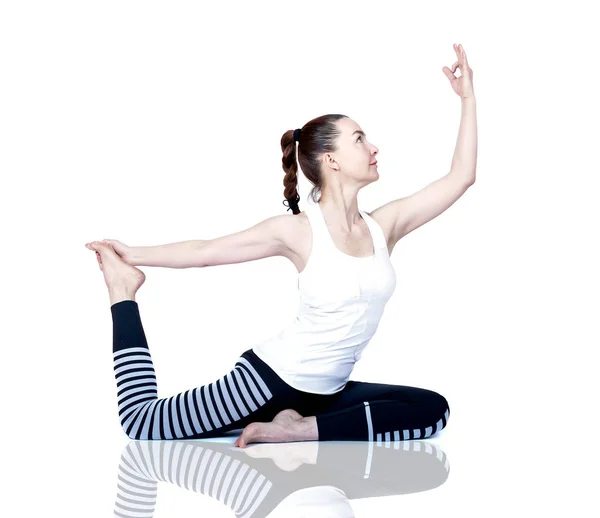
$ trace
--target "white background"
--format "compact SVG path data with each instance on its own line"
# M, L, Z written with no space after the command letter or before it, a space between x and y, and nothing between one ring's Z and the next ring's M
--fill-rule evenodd
M218 237L244 229L284 211L280 140L283 133L325 113L344 113L357 122L377 147L380 178L359 193L359 206L366 211L419 190L449 171L460 120L460 101L441 69L457 61L452 43L462 43L473 71L479 133L476 183L446 212L398 242L391 257L398 283L374 337L350 379L425 387L442 393L451 404L448 427L432 440L447 454L452 471L445 484L428 492L351 501L356 516L436 516L456 512L469 517L577 512L590 503L597 484L598 385L594 355L598 346L598 188L599 160L598 33L590 2L404 2L362 1L244 2L4 1L0 9L0 170L2 174L3 415L4 473L11 477L3 503L15 517L55 509L63 516L108 516L114 503L118 460L128 439L119 426L112 358L112 326L107 289L88 241L114 238L137 247ZM141 268L148 276L137 297L163 397L215 380L230 370L240 353L279 331L294 315L298 301L296 268L279 256L254 262L195 269ZM155 516L231 516L234 512L210 498L162 482ZM301 211L312 185L300 174Z

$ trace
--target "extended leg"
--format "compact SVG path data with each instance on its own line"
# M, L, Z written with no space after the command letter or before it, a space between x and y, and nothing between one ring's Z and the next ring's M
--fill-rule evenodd
M118 409L122 427L129 437L135 439L172 439L213 437L218 436L229 430L239 428L269 413L257 411L270 409L269 402L274 395L265 378L243 354L238 360L233 370L219 380L167 398L158 399L156 377L141 321L137 302L125 300L111 306L113 321L113 349L115 376L117 383Z

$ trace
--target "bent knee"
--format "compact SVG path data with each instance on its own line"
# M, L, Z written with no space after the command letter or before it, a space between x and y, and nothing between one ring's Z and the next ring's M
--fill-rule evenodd
M437 392L431 390L427 390L428 401L427 402L427 406L437 418L444 416L444 421L445 423L448 419L450 411L449 404L446 398L441 394Z

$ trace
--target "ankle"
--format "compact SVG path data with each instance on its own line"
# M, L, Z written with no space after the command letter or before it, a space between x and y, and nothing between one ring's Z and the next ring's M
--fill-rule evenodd
M135 301L135 291L124 287L115 287L117 286L109 288L109 297L111 306L115 304L124 300L131 300Z
M318 429L315 416L309 416L307 417L303 417L296 422L299 431L301 436L301 440L318 440Z

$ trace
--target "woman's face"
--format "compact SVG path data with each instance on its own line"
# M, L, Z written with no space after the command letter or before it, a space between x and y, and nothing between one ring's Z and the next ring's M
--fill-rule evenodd
M378 179L379 175L376 164L370 165L376 161L376 155L379 151L377 147L369 142L361 127L354 120L347 118L342 118L335 122L341 132L338 138L338 151L331 153L327 153L324 158L326 167L333 168L333 174L341 174L354 179L359 182L364 181L370 183Z

